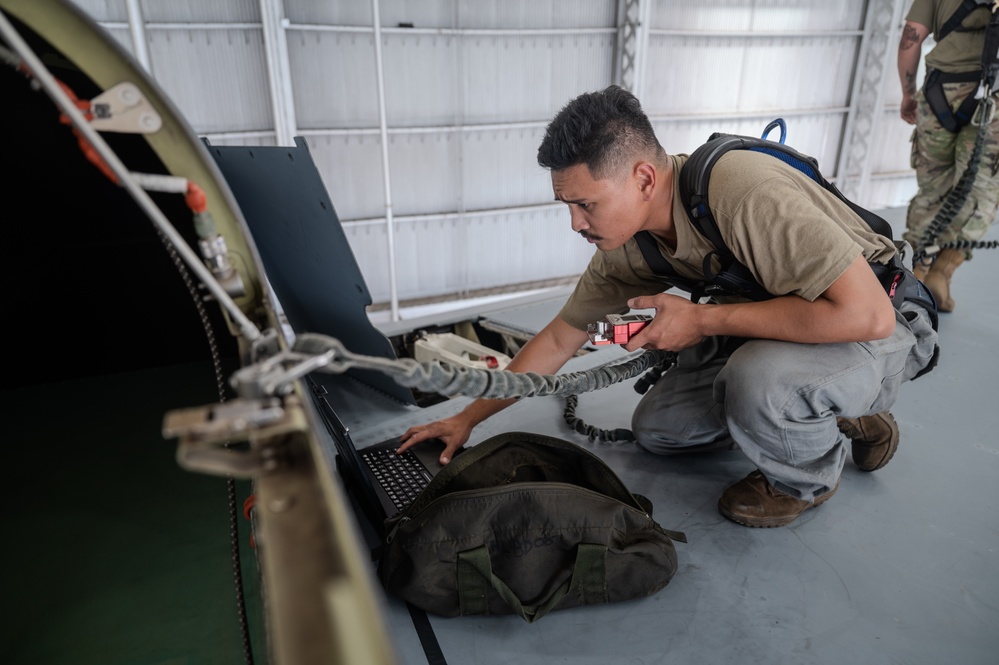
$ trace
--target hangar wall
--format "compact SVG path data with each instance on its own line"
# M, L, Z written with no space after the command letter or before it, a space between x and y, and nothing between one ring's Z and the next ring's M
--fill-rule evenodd
M548 176L534 160L547 121L573 96L617 82L637 92L667 152L689 152L715 131L757 135L773 117L786 118L789 144L818 158L825 174L861 204L876 208L904 205L916 189L908 161L910 128L898 118L900 95L894 63L898 34L910 0L702 0L696 4L679 0L353 0L182 0L166 3L149 0L73 0L146 67L199 134L215 145L291 145L293 136L305 136L377 306L442 299L570 281L582 271L593 249L567 232L568 217L563 205L553 203Z

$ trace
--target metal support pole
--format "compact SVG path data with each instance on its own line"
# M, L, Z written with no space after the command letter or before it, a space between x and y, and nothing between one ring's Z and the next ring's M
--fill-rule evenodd
M644 70L648 44L651 4L650 0L620 0L618 7L618 33L615 72L615 83L628 90L641 99L641 94L644 87Z
M635 55L635 67L631 91L639 100L643 99L646 80L645 72L648 58L649 26L652 1L648 0L637 0L639 5L638 12L639 19L637 29Z
M126 0L126 6L128 17L128 22L135 58L141 65L146 72L151 74L151 63L148 52L144 21L139 0Z
M835 178L837 186L844 195L861 205L867 205L866 199L872 167L871 143L877 134L877 129L884 113L883 105L884 77L890 60L894 62L892 46L897 45L899 24L904 0L870 0L867 11L848 113Z
M293 146L296 132L296 118L285 29L287 22L283 15L283 3L279 0L260 0L260 5L271 102L274 118L277 146Z
M391 321L399 321L399 308L395 253L393 209L392 204L389 160L388 153L388 137L384 91L384 74L381 47L381 32L379 6L379 0L372 0L375 49L380 130L382 153L386 219L386 228L389 259L389 266Z
M465 125L465 58L463 52L466 37L459 32L452 36L456 53L452 60L452 72L455 82L453 97L455 126L456 130L453 134L453 172L456 185L457 199L456 203L457 239L460 246L468 246L469 231L466 216L464 167ZM458 295L463 298L468 294L470 252L457 252L453 262L457 280L460 285ZM453 29L460 32L461 18L461 0L452 0L451 12Z

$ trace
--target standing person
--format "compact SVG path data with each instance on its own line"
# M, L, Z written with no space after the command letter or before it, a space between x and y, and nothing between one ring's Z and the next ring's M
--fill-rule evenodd
M986 28L999 3L956 0L914 0L906 19L898 51L898 68L903 96L900 115L904 121L915 126L912 136L911 164L917 173L918 191L909 204L904 238L918 250L926 233L948 195L967 168L979 129L980 115L971 122L980 101L976 98L983 75L983 50ZM938 243L981 239L997 217L999 210L999 113L987 119L987 136L970 194L938 239ZM971 250L949 248L941 250L932 264L920 263L913 270L933 293L940 311L951 312L956 306L949 287L956 268L972 256ZM921 44L931 32L937 44L926 56L926 74L923 87L917 91L916 74L921 54ZM990 95L999 100L999 91L993 88Z
M665 292L633 238L639 231L650 231L662 256L683 276L703 280L704 259L714 248L692 225L681 201L678 176L688 156L666 154L637 98L615 85L602 91L583 94L564 107L550 123L538 152L538 162L550 171L555 198L568 205L572 229L598 250L560 313L519 351L507 370L553 374L588 340L587 324L630 309L656 309L656 317L624 347L629 351L650 348L679 351L678 365L663 375L637 406L631 425L639 446L659 454L738 447L759 469L727 489L719 499L719 511L734 522L755 527L783 526L835 494L850 445L855 463L868 472L885 466L899 445L899 430L889 412L901 385L932 363L937 340L927 311L908 302L896 310L868 262L887 263L897 254L892 241L872 231L844 202L799 171L770 156L747 150L728 151L713 166L709 205L730 250L774 297L766 301L701 304ZM455 416L409 429L401 438L400 452L429 437L444 440L443 464L467 441L474 426L514 401L478 399Z

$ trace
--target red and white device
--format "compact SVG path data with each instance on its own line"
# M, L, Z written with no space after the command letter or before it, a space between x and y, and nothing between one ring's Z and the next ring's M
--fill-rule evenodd
M631 314L621 315L611 314L603 321L588 324L587 331L591 343L595 345L626 344L630 338L641 330L653 319L653 315L643 314Z

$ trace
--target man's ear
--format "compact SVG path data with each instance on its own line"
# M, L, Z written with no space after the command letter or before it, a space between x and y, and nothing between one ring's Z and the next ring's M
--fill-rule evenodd
M657 181L657 173L655 167L648 162L639 162L634 168L633 172L637 183L644 200L651 200Z

